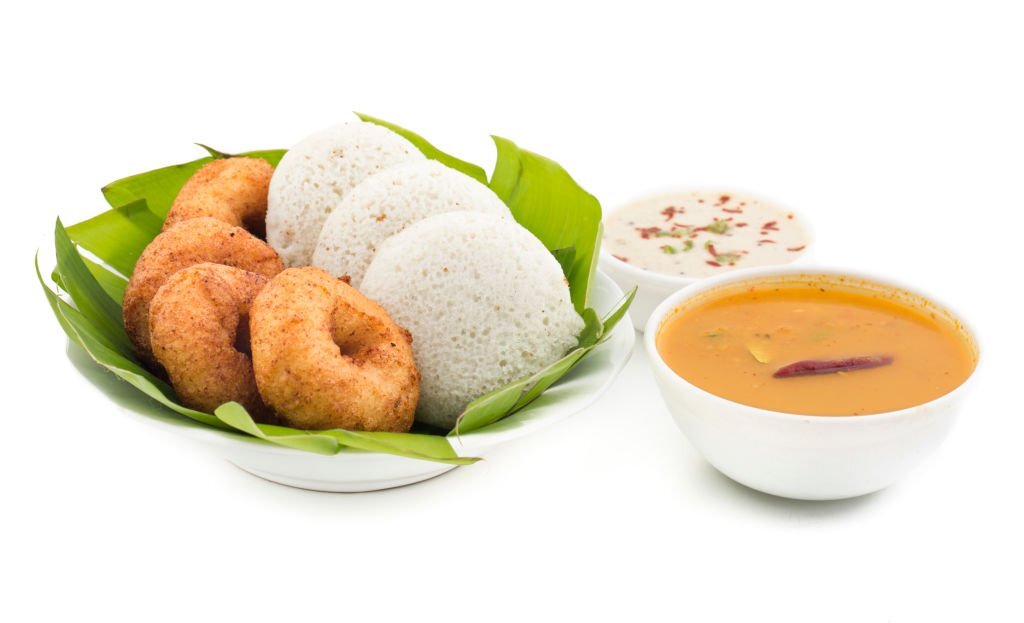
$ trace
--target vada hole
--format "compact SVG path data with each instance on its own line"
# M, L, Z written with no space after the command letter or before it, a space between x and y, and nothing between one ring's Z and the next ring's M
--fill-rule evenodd
M235 338L233 346L239 352L251 358L251 337L249 319L248 314L244 314L239 317L238 324L236 328Z
M338 346L341 356L352 359L360 352L359 344L348 341L339 341L335 338L335 344Z
M247 218L243 218L241 226L254 236L265 242L266 240L266 234L265 217L262 215L252 215Z
M332 338L335 344L338 347L340 356L350 359L357 360L365 356L366 348L370 346L368 340L368 336L363 335L358 332L346 332L343 327L336 327L332 332Z

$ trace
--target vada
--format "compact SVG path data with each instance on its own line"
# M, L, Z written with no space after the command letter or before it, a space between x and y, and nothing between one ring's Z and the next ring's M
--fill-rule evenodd
M409 333L395 323L384 310L345 282L318 268L288 268L272 279L256 297L250 312L252 357L257 387L264 400L288 426L309 430L340 428L351 430L405 432L412 426L419 394L419 373L414 363Z
M265 238L265 225L269 184L274 168L262 158L232 157L210 161L192 175L179 192L167 215L163 227L164 231L185 220L203 216L209 216L233 225L242 227L259 238Z
M284 269L276 252L268 245L240 227L235 227L210 217L199 217L184 221L157 236L142 253L127 285L123 302L123 318L126 330L140 358L149 365L156 366L151 347L149 329L149 311L152 298L168 278L179 270L197 264L207 262L231 266L270 277Z
M248 315L255 296L268 281L267 277L236 268L204 262L181 270L168 278L152 299L149 316L150 339L154 357L166 371L177 396L185 406L209 413L226 402L235 401L243 405L256 420L270 422L269 412L258 393L250 357Z

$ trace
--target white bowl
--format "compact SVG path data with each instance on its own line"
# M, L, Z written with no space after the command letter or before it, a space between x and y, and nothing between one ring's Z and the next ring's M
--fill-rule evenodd
M635 329L643 332L648 320L655 308L671 294L705 279L699 278L666 275L638 268L616 258L602 248L599 257L600 269L616 282L623 290L638 288L628 313Z
M332 492L357 492L385 489L415 483L440 475L456 466L396 456L345 449L337 455L326 456L282 447L239 434L213 429L171 412L106 372L75 346L69 345L69 356L80 372L125 412L172 432L179 433L199 442L245 471L271 481L295 487ZM636 333L625 323L620 323L608 340L593 351L567 375L523 410L483 430L465 434L450 442L459 456L482 457L492 448L540 430L586 408L608 389L631 355ZM622 298L623 292L606 276L597 272L593 285L591 306L603 314Z
M845 278L850 283L889 292L898 292L909 302L921 304L956 321L978 355L976 335L945 306L905 285L886 279L843 270L775 266L745 270L706 279L669 297L654 310L645 329L645 346L661 395L680 429L703 456L723 474L749 487L783 497L811 500L841 499L863 495L885 488L907 473L938 446L950 429L957 410L977 370L963 384L942 397L914 407L880 414L842 417L801 415L776 412L733 402L699 388L677 375L661 358L655 341L665 319L695 296L728 284L803 277Z
M610 277L626 292L637 286L637 292L629 311L629 315L636 329L643 332L648 320L655 308L671 294L687 286L717 277L691 277L675 276L642 269L618 259L602 247L599 254L599 268ZM810 223L802 214L787 207L787 211L793 213L803 228L808 237L807 248L784 266L805 265L813 255L816 245L815 233ZM727 193L753 195L752 193L733 188L731 189L715 189ZM722 274L730 274L742 269L734 269L725 266ZM704 191L708 189L696 188L692 189L673 190L677 192ZM628 204L615 209L626 208Z

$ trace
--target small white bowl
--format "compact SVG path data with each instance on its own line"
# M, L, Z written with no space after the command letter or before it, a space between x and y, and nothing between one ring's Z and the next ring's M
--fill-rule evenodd
M694 297L714 289L742 282L758 282L806 278L845 279L847 284L900 294L904 300L927 308L955 321L977 356L979 351L975 333L945 306L907 286L882 278L844 270L776 266L744 270L706 279L669 297L654 310L645 329L645 346L661 395L680 429L703 456L723 474L751 488L782 497L810 500L845 499L881 490L898 480L931 453L948 434L959 406L977 371L977 366L969 379L946 395L915 407L873 415L847 416L817 416L782 413L736 403L696 387L674 372L662 359L655 342L664 321Z
M668 275L639 268L616 258L604 249L603 244L599 254L599 268L610 277L626 292L637 286L637 292L629 311L630 317L636 329L643 332L651 313L667 296L687 286L717 277L688 277ZM806 218L799 212L786 207L787 212L793 213L807 234L807 248L783 266L805 265L816 247L814 230ZM732 188L714 190L718 192L756 196L761 199L761 195ZM672 190L664 192L684 192L707 191L701 187L692 189ZM725 267L722 274L730 274L742 269L736 269ZM777 205L781 205L769 199L764 199ZM615 209L624 209L628 203Z
M671 294L704 279L701 278L672 276L638 268L616 258L602 248L599 255L599 263L601 270L614 280L622 289L627 291L635 286L637 290L628 314L635 329L643 332L648 320L655 308Z
M326 456L283 447L240 434L214 429L174 413L117 379L97 365L81 349L69 344L69 357L80 373L121 410L137 418L196 441L245 471L274 482L300 488L332 492L359 492L393 488L426 480L454 469L452 465L385 454L343 449L339 454ZM598 399L611 385L632 354L636 333L624 321L616 327L608 340L596 348L576 367L524 409L485 429L451 439L452 447L460 457L482 457L495 447L536 432L583 410ZM607 277L598 271L593 284L590 303L602 316L623 297L623 292Z

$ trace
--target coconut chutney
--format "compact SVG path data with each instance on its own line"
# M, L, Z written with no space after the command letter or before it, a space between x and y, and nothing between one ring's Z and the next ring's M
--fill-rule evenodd
M731 269L791 262L802 254L810 242L809 234L795 214L781 207L749 195L731 192L691 191L671 193L639 199L611 213L604 221L604 248L619 260L641 269L674 276L697 277L712 276Z

